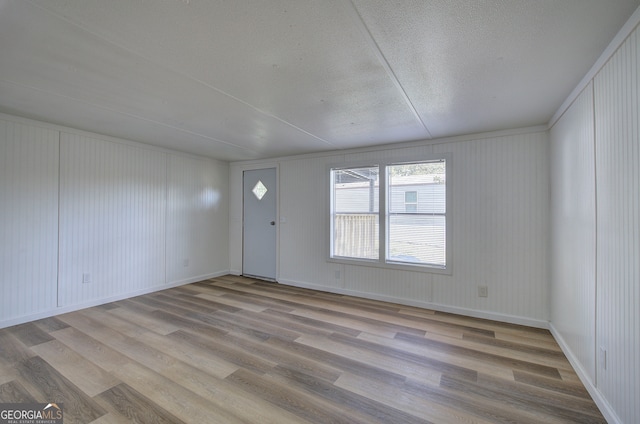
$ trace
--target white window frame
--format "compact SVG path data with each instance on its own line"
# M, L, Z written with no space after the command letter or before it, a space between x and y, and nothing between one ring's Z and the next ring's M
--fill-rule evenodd
M363 163L361 162L334 164L328 166L329 196L327 219L327 262L364 266L439 274L452 274L453 259L452 254L452 244L453 224L451 207L453 174L452 157L450 153L429 155L418 160L414 157L406 160L399 159ZM387 206L388 187L387 182L387 167L392 165L415 164L440 160L444 160L446 165L445 190L445 200L446 204L445 217L445 267L435 265L394 262L387 259L387 248L388 236L387 225L389 213ZM379 188L378 192L379 200L378 214L379 224L379 254L377 260L341 257L333 256L333 235L334 231L333 214L334 189L332 172L335 170L366 167L378 166L379 170Z
M334 203L335 199L334 194L334 178L333 171L337 171L347 169L352 169L376 167L380 170L380 165L377 163L350 163L352 164L345 165L329 166L329 212L328 216L329 222L328 226L329 230L328 258L333 262L338 262L349 263L356 262L372 264L377 264L383 256L380 256L383 251L379 250L378 257L377 259L364 258L355 258L340 256L334 256L333 252L334 246ZM380 218L384 213L381 202L378 205L378 211L376 214L378 217L378 222L380 222ZM378 194L380 200L380 193L383 189L382 182L382 176L379 173ZM380 232L379 230L378 240L380 243Z

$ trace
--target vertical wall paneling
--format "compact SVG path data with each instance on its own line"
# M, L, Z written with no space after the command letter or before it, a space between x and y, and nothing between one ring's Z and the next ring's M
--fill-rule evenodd
M596 146L597 234L597 256L596 341L597 387L623 423L639 422L640 414L640 313L640 109L640 35L637 29L622 45L594 79Z
M280 216L286 221L280 223L279 230L280 247L279 270L280 280L286 281L290 280L311 283L315 283L318 278L328 284L340 286L344 285L344 274L335 279L335 272L332 276L333 266L329 272L326 262L327 255L325 231L327 223L325 200L328 201L328 182L326 177L327 167L332 158L290 160L282 162L279 167L280 179L279 193L280 203ZM314 242L301 242L305 240Z
M58 248L58 183L59 149L58 132L9 120L0 120L0 321L32 314L42 310L53 309L56 305L57 266Z
M436 153L451 152L453 173L450 185L452 195L453 269L452 277L434 275L434 303L452 305L471 310L490 311L508 316L519 316L547 322L548 274L547 239L549 194L548 163L548 134L542 132L455 143L448 143L435 146ZM479 285L488 286L489 297L484 298L477 297Z
M91 138L87 136L62 132L61 137L60 209L60 221L59 302L62 307L139 291L164 284L166 280L164 272L165 254L165 209L166 153L155 150Z
M550 131L552 192L551 213L551 272L552 290L550 298L551 318L555 329L588 378L594 385L596 377L595 347L596 243L595 168L593 102L593 85L589 84Z
M163 150L153 147L2 114L0 118L0 327L11 325L121 298L224 274L229 271L229 165L224 162Z
M168 159L167 208L167 280L173 283L207 277L214 273L228 268L228 206L227 194L228 186L228 166L217 161L201 158L177 155L170 155Z
M280 283L290 284L460 312L546 327L548 295L547 237L549 198L548 135L546 131L456 142L415 144L386 150L351 152L329 156L314 155L280 160L280 215L286 222L280 224ZM445 275L332 263L327 261L328 166L340 163L373 163L381 159L400 159L425 157L432 153L452 153L450 178L453 195L449 228L454 232L452 258L453 274ZM255 162L247 163L238 162L231 167L230 187L232 191L241 182L243 166L261 166ZM241 237L241 223L234 224L232 217L231 241ZM239 249L230 248L232 268L240 265ZM477 298L477 285L488 285L489 298ZM241 197L231 198L231 210L241 210Z
M243 229L242 214L243 180L242 176L243 170L241 165L237 164L231 164L229 168L229 220L228 224L229 228L228 232L229 246L228 250L229 254L229 269L232 274L239 275L242 273L242 233Z

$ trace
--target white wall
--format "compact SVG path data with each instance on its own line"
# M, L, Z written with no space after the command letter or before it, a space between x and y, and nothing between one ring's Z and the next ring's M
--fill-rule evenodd
M597 236L596 351L598 356L602 355L600 347L607 349L607 367L597 374L597 386L624 423L637 423L640 419L640 199L640 92L640 31L636 30L594 80L595 100L597 224Z
M537 129L518 133L500 134L407 144L387 149L363 150L285 158L267 163L255 162L240 162L231 164L231 193L241 186L243 169L277 166L279 170L279 216L285 220L278 228L279 250L278 281L282 283L387 300L543 327L547 327L548 281L547 235L549 202L548 135L546 131ZM327 262L328 166L341 163L372 163L381 158L417 158L444 152L453 153L447 174L448 187L453 193L449 222L452 233L452 275L447 275L339 264ZM232 271L241 272L241 246L233 244L230 252ZM231 217L242 217L241 196L231 196ZM241 239L241 219L237 218L230 225L230 240ZM489 298L478 298L477 285L488 285ZM341 278L335 278L338 270Z
M0 123L0 327L218 275L228 273L228 164L125 141L9 116L1 115ZM83 284L83 274L90 274L91 283Z
M58 232L58 186L59 132L5 119L0 119L0 328L3 320L13 317L25 316L54 308L57 303Z
M595 381L595 323L596 269L595 222L596 218L595 199L595 186L593 114L593 88L591 83L582 93L571 107L551 130L551 177L552 181L551 272L552 285L551 300L551 321L573 353L590 380Z
M76 134L63 133L61 134L60 159L60 232L59 287L58 296L59 306L68 306L111 297L120 293L134 292L153 287L165 281L164 256L166 212L165 208L166 154L162 152L115 143ZM83 273L90 273L91 283L83 284Z
M227 165L204 158L176 155L168 156L167 232L167 280L173 282L201 280L213 272L219 273L229 268L228 241L228 180L229 170Z
M638 423L640 419L640 275L640 32L635 29L610 58L583 92L551 130L553 190L552 212L554 256L552 278L552 331L610 423ZM634 20L636 25L640 18L637 11Z

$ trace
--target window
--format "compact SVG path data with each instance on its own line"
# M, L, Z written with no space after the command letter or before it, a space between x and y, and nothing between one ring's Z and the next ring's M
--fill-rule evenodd
M404 200L405 212L408 213L416 213L417 211L417 191L405 191L404 194Z
M379 168L375 166L338 169L332 171L332 211L333 245L332 256L348 258L371 259L379 259Z
M390 165L386 167L388 200L387 215L387 260L397 262L441 267L445 267L445 233L446 217L445 164L444 160L408 164Z
M331 168L331 225L330 256L332 260L364 261L372 265L395 268L417 267L446 272L450 268L447 256L447 191L446 187L448 155L440 157L418 162L397 162L355 167Z

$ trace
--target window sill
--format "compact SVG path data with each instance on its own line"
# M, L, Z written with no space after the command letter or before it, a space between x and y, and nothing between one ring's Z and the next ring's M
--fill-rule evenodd
M451 275L452 273L452 269L451 265L444 267L439 267L435 266L410 264L399 262L381 262L377 260L354 259L339 257L329 257L326 262L357 266L370 267L395 270L426 273L432 274Z

